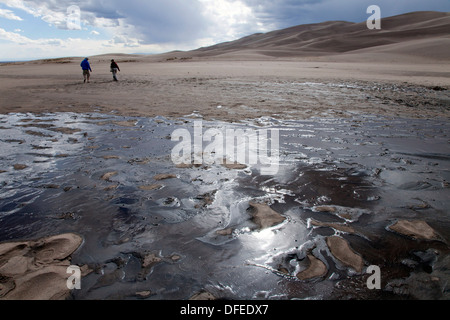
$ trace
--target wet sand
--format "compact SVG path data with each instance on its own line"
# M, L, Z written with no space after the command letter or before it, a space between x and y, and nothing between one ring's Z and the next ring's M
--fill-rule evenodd
M38 250L9 250L22 242L33 248L35 243L47 244L49 235L75 234L83 239L82 244L76 242L57 260L83 267L82 289L69 292L71 299L117 299L184 300L192 298L245 299L449 299L448 282L450 278L449 164L450 162L448 118L418 119L361 114L338 117L332 116L299 120L270 117L244 118L238 123L203 120L203 129L277 129L280 133L279 171L274 175L261 175L262 164L226 167L221 164L178 166L171 159L171 152L177 143L170 138L176 128L194 132L194 122L204 119L200 111L177 119L167 117L137 117L99 113L64 113L14 113L0 116L1 137L0 174L0 247L1 299L66 298L68 293L52 268L52 259L43 262ZM32 282L23 281L26 270L19 274L10 272L12 264L25 259L32 270L38 265L45 277L33 278L33 282L52 290L48 296L26 296L24 288ZM366 269L373 264L382 269L382 290L368 290ZM330 96L336 88L322 85L330 90Z

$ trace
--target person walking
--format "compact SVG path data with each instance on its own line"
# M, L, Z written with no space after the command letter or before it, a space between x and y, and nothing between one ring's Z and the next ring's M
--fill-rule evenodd
M114 81L118 81L117 77L117 73L120 72L120 68L119 67L113 58L111 61L111 66L110 66Z
M89 58L85 58L82 62L81 65L81 67L83 71L84 83L86 83L86 80L89 84L90 82L90 72L92 72L92 70L89 62Z

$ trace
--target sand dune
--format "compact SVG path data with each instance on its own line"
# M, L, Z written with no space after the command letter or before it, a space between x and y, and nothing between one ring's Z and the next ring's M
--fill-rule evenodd
M404 63L406 62L427 64L425 63L446 63L449 59L450 37L434 37L390 44L356 50L347 53L326 57L328 61L332 60L337 61L349 61L358 62L367 61L400 62Z
M385 56L405 56L410 62L413 57L420 59L420 62L437 62L450 60L450 56L448 51L450 40L450 13L429 11L423 11L382 18L382 30L369 30L365 22L357 23L342 21L329 21L320 23L301 25L265 33L258 33L235 40L197 49L190 51L174 51L162 54L152 55L132 55L116 53L95 56L95 62L108 63L112 59L117 59L121 62L174 62L196 60L258 60L307 58L331 61L353 61L352 59L369 62L374 60L385 61ZM47 59L31 62L37 64L64 64L78 61L81 57ZM17 64L30 64L22 62Z
M398 53L399 44L413 42L420 50L420 56L424 57L423 52L428 47L418 44L417 40L428 39L433 39L434 43L431 59L449 59L448 48L448 43L450 31L450 13L434 12L416 12L382 19L382 30L369 30L365 23L355 23L340 21L333 21L315 24L302 25L263 34L255 34L238 40L200 49L190 52L192 56L207 57L216 56L245 51L253 51L267 56L278 57L320 56L351 52L364 49L371 49L383 46L383 53L387 53L391 50L387 46L392 46L393 53ZM415 52L407 51L409 55Z
M356 23L343 21L329 21L320 23L301 25L265 33L258 33L235 40L197 49L190 51L174 51L162 54L152 55L131 55L118 53L95 56L96 61L107 63L112 59L118 59L122 62L149 62L206 60L261 60L285 58L314 58L341 55L355 54L362 55L368 53L416 56L422 59L429 59L433 61L448 61L450 57L448 52L450 37L450 12L423 11L382 18L382 30L369 30L365 22ZM78 61L81 57L37 60L33 63L46 64L63 64ZM29 64L21 62L15 64Z

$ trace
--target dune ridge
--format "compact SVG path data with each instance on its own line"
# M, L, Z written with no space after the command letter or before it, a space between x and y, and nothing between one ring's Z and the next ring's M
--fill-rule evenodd
M368 30L366 22L356 23L341 21L331 21L320 23L296 26L271 32L251 35L237 40L199 49L189 52L191 55L199 57L235 56L237 52L251 52L270 57L291 57L324 56L349 53L382 47L378 52L398 54L399 53L414 55L417 48L422 48L429 52L431 58L440 59L449 59L448 46L450 39L450 13L438 12L414 12L386 18L382 18L382 30ZM431 51L426 44L433 38L433 49ZM419 54L423 56L422 50ZM406 48L400 45L404 44Z

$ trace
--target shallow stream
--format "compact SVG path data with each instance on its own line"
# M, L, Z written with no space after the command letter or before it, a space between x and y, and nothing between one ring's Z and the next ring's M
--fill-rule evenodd
M276 172L261 175L262 163L250 163L246 166L228 167L219 164L175 165L171 153L178 142L171 139L175 129L188 130L194 137L194 124L202 119L198 113L178 120L97 114L57 113L53 114L13 114L0 116L0 242L37 238L73 231L84 238L83 246L73 255L73 264L88 265L92 272L84 277L82 290L74 291L73 299L188 299L197 293L205 291L220 299L284 299L449 298L450 260L448 242L450 238L450 128L446 120L391 119L358 115L348 119L315 119L299 121L282 121L271 118L259 118L238 123L202 122L203 133L211 128L226 135L227 130L245 129L259 135L264 129L280 133ZM333 258L325 239L334 235L342 236L364 260L364 272L357 272ZM393 232L388 227L398 220L424 220L440 235L440 239L431 241L419 240ZM268 228L257 228L251 214L249 202L265 203L285 218L284 222ZM307 268L306 255L311 252L327 266L326 275L307 280L299 280L295 274ZM379 265L382 272L382 290L368 290L366 268L371 265ZM335 226L352 226L352 233ZM209 143L205 142L202 149L204 154ZM328 224L318 227L317 221Z

